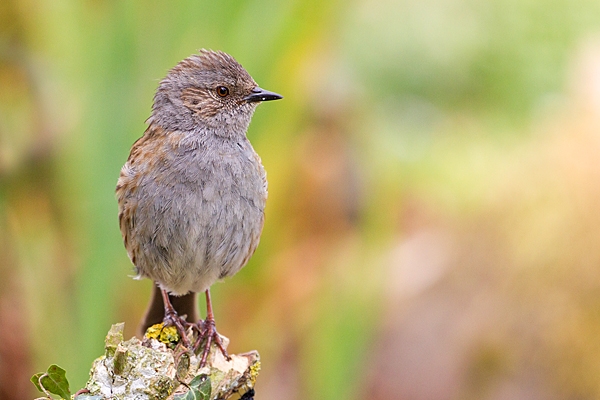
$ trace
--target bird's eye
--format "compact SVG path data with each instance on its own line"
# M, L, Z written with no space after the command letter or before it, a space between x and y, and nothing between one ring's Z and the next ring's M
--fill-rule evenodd
M227 87L223 86L218 86L216 89L217 94L221 97L225 97L229 94L229 90Z

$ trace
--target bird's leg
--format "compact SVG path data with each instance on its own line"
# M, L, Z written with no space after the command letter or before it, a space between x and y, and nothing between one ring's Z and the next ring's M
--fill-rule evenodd
M200 367L205 366L212 342L216 344L226 359L231 360L226 350L216 329L209 288L205 291L207 307L207 315L205 320L198 323L202 325L200 333L195 344L195 350L199 347L202 342L204 342L202 358L201 357Z
M174 326L181 338L181 341L185 347L190 348L190 342L187 336L186 329L188 325L187 321L178 315L176 311L170 301L168 293L164 289L160 288L163 300L164 306L164 317L163 322L164 326Z

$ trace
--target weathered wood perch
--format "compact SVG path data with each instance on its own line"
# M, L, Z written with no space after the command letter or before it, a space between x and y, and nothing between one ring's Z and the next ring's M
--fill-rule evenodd
M212 346L206 367L199 368L200 357L173 343L177 338L175 331L158 325L149 329L143 341L134 337L124 342L123 335L124 323L119 323L112 326L105 340L105 354L94 361L90 374L90 378L84 389L74 396L74 400L99 400L103 399L120 400L163 399L184 400L191 399L248 400L253 399L255 381L260 369L260 359L257 351L236 355L231 355L231 360L227 361L216 347ZM222 336L224 346L227 347L229 340Z

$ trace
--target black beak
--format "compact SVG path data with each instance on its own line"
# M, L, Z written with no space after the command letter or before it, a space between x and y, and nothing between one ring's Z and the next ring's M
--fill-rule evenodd
M259 87L255 87L249 95L244 98L247 102L252 102L267 101L281 99L284 97L279 94L262 89Z

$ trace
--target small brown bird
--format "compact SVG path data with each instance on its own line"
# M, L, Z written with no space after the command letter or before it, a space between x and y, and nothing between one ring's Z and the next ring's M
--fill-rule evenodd
M258 245L264 221L264 211L267 195L267 180L261 161L245 135L257 105L263 101L282 99L280 95L260 88L244 68L227 53L202 50L177 64L158 85L146 131L133 145L128 159L121 171L116 190L119 209L119 223L125 246L138 278L148 277L158 284L142 325L143 332L150 325L162 321L177 328L186 346L190 345L185 335L186 328L191 324L181 317L185 314L190 322L198 319L196 293L206 292L207 316L196 325L199 334L195 347L204 341L203 365L213 340L228 357L215 328L209 289L217 280L234 275L248 262Z

